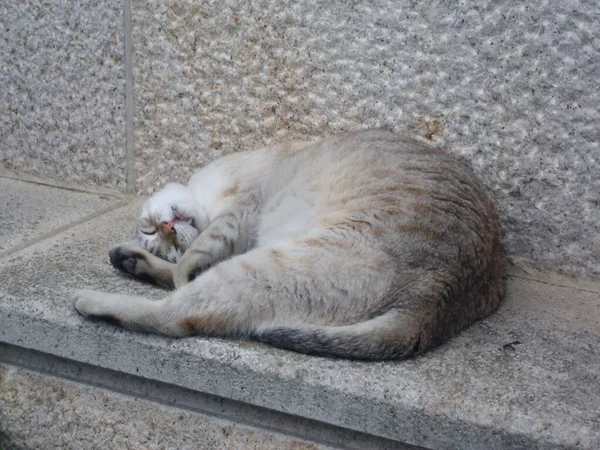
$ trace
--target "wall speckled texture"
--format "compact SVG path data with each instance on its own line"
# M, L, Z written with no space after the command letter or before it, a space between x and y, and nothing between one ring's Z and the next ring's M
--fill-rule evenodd
M135 160L138 192L148 194L169 180L185 180L194 169L221 155L291 138L317 137L340 130L375 127L409 131L468 159L493 193L501 213L509 258L518 265L600 278L600 112L600 6L596 0L534 1L522 5L505 1L479 0L472 2L367 0L346 2L253 0L249 1L136 0L132 2L134 97ZM19 2L0 2L0 84L0 167L65 180L125 189L125 88L123 3L115 0L100 2L27 0Z
M58 179L114 187L125 189L125 116L124 112L125 76L123 65L123 35L122 1L62 0L54 1L26 0L0 2L0 108L0 165L13 171L44 176Z
M511 260L519 265L559 270L572 275L600 277L600 125L600 33L600 5L594 0L560 2L537 0L523 4L485 0L473 2L360 1L342 2L281 2L273 0L200 2L188 0L140 0L133 3L133 39L136 112L134 124L139 192L148 193L169 180L185 180L194 168L220 155L288 138L328 134L333 131L377 126L409 131L443 144L469 160L495 196L503 220L506 248Z

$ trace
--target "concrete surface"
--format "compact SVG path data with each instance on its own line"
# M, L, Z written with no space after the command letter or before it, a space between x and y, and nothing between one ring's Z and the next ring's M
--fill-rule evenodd
M50 384L56 378L76 381L75 388L85 385L127 395L130 400L139 399L151 401L185 413L197 413L206 418L218 418L245 427L259 428L264 431L267 438L274 433L286 436L292 441L310 442L319 448L341 448L359 450L424 450L420 447L415 447L333 426L317 421L289 415L224 398L132 375L66 359L6 344L0 343L0 358L6 366L27 367L39 377L51 378ZM111 415L115 408L109 407L94 410L105 421L105 415ZM60 423L54 424L58 428L68 424L68 415L60 415ZM18 414L11 413L12 409L9 404L4 416L9 416L14 420ZM23 426L19 436L27 435L28 431ZM38 395L35 403L46 403ZM165 433L173 435L170 430L164 429ZM258 432L256 441L260 443L260 436ZM29 393L30 397L35 397L36 393ZM0 419L0 435L3 430ZM265 445L269 445L269 439L265 439ZM129 415L135 417L135 411ZM204 442L201 438L197 443Z
M0 165L15 171L46 176L61 180L67 180L125 189L125 73L123 67L123 34L122 0L55 0L51 2L36 0L0 1L0 87Z
M233 423L229 421L175 408L101 389L52 377L43 376L10 366L0 365L0 444L7 449L45 449L78 450L103 448L122 449L216 449L305 450L330 449L330 447L284 436L277 433Z
M0 177L0 210L2 214L3 225L0 229L0 255L8 252L28 241L35 239L92 214L118 204L119 198L107 195L96 195L88 193L72 191L15 180Z
M532 267L600 279L600 177L596 176L600 160L600 43L598 2L593 0L509 2L492 0L423 2L384 0L363 0L347 2L252 0L225 0L217 2L146 0L134 3L132 11L136 114L134 121L138 190L146 194L170 181L187 179L191 169L220 155L286 139L324 135L340 130L371 127L404 128L467 158L494 195L502 218L505 245L512 262L526 269Z
M0 259L0 342L179 387L376 436L434 449L546 449L571 448L592 449L600 446L600 288L592 283L581 289L532 280L521 271L509 276L507 298L499 312L467 329L449 343L421 357L402 362L368 363L309 357L253 343L201 338L172 339L126 331L103 323L85 321L74 312L68 298L75 289L90 288L144 295L158 299L165 292L117 274L108 263L107 248L131 234L140 200L80 224ZM520 344L505 346L518 339Z

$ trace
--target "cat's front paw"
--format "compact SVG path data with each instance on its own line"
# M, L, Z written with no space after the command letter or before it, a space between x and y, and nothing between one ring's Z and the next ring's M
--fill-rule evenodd
M144 272L144 269L147 265L146 259L143 250L130 243L123 243L113 246L109 251L109 256L112 266L121 271L132 275L137 276Z
M204 253L200 253L193 251L189 251L185 253L175 269L173 279L175 287L178 288L192 281L202 273L208 269L209 269L212 263L211 259Z
M110 294L102 292L90 290L80 290L71 297L72 304L77 313L85 318L103 320L117 326L123 326L123 322L117 315L114 308L114 304L111 303Z

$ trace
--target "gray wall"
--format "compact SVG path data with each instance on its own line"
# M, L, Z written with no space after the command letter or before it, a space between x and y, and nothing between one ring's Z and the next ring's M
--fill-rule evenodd
M542 1L523 2L478 0L471 2L351 1L197 1L137 0L132 3L132 36L135 113L132 124L136 148L137 191L148 194L168 180L185 180L193 169L223 154L293 137L320 136L339 130L376 127L404 130L445 146L469 160L497 200L504 227L504 242L511 261L520 265L600 278L600 100L600 7L597 1ZM123 103L111 110L114 101L123 102L124 67L114 73L98 62L105 51L111 54L122 51L122 20L110 1L85 10L89 40L78 58L93 76L74 81L63 75L71 67L68 59L53 58L53 48L44 53L48 69L61 84L57 94L50 84L31 80L19 68L23 61L35 61L27 43L18 39L10 40L17 53L2 50L10 70L2 76L5 85L16 85L16 91L59 95L59 111L76 108L89 112L77 118L76 134L44 129L45 110L28 110L22 96L2 97L2 111L15 111L2 117L1 161L8 167L35 172L46 170L35 161L56 161L56 139L65 139L79 158L70 158L66 175L76 180L123 186ZM92 88L99 103L98 111L80 97L60 96L75 86L78 93ZM34 15L13 16L7 27L35 29ZM51 15L53 21L64 21L65 9ZM40 70L35 63L29 71Z
M122 2L117 0L54 0L50 1L30 0L0 1L0 165L13 171L36 174L65 181L73 181L122 188L125 182L125 148L123 142L125 127L124 101L125 75L123 68L123 32Z

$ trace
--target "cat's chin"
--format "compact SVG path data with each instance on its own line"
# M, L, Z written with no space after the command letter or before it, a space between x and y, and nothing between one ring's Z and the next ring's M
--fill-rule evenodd
M175 214L175 220L177 221L186 222L191 225L194 226L194 219L189 217L187 217L182 214L174 207L173 206L173 210Z

